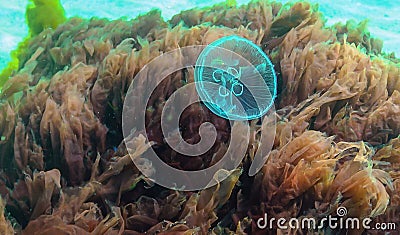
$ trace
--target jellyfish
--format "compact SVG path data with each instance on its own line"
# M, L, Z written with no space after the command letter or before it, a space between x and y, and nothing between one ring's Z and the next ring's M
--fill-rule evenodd
M255 44L247 39L235 35L221 38L208 45L200 54L197 60L195 68L195 79L197 92L202 101L211 111L217 115L230 120L248 120L260 118L270 109L273 104L276 94L277 85L275 72L272 63L265 53Z

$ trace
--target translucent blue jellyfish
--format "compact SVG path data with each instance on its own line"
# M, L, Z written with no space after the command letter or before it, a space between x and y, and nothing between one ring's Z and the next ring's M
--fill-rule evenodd
M238 36L229 36L218 39L207 46L200 54L197 60L195 70L195 76L196 88L200 98L203 102L211 111L217 115L230 120L249 120L262 117L272 107L276 94L277 84L276 79L276 75L271 62L267 56L259 47L249 40Z

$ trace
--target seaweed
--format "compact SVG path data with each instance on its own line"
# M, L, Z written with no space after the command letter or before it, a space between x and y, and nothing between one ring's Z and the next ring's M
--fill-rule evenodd
M381 44L368 33L365 22L326 27L324 18L315 5L305 2L282 5L276 2L255 1L239 6L229 1L208 8L183 11L166 22L157 9L131 20L84 19L72 18L52 29L45 29L27 40L23 52L19 54L18 68L5 83L0 98L0 211L5 210L6 217L0 215L0 232L31 234L37 232L52 234L64 231L69 234L138 234L142 233L185 234L260 234L265 232L257 228L256 221L266 213L270 216L289 218L336 216L337 207L347 207L349 216L360 218L371 217L375 222L384 221L399 223L399 134L400 67L398 61L380 52ZM200 103L189 106L181 116L182 137L191 144L199 141L198 127L205 121L213 123L218 133L216 141L212 148L202 156L190 157L177 153L166 144L160 125L161 114L166 100L178 89L194 81L194 68L189 68L170 74L154 92L148 104L146 115L146 126L149 142L140 134L124 140L122 134L122 107L129 85L137 74L149 61L166 52L189 45L205 45L230 34L240 36L256 44L271 58L279 84L275 101L276 113L269 118L277 123L273 148L262 170L254 177L248 177L246 173L257 149L261 146L261 130L268 128L268 120L251 120L251 140L243 163L227 179L210 188L194 192L175 191L156 185L144 176L133 164L132 159L152 147L164 162L179 169L191 170L204 169L218 161L227 149L231 128L228 121L215 115ZM360 231L330 231L326 227L315 231L271 229L269 233L301 233L364 232ZM133 141L135 155L129 155L124 141Z
M2 198L0 196L0 233L5 235L14 234L14 230L11 224L6 218L4 214L5 203L4 202Z
M67 19L65 15L65 12L59 0L29 0L26 11L26 19L29 30L29 34L23 41L18 44L17 48L11 52L11 60L4 69L0 72L0 90L6 81L12 76L14 72L18 70L22 67L20 63L21 57L25 57L27 55L23 54L28 50L30 38L36 36L44 30L50 28L54 29L58 26L66 21Z

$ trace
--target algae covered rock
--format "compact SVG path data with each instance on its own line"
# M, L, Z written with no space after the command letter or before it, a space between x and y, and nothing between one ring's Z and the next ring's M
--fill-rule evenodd
M257 220L266 213L270 216L285 218L301 218L310 216L319 220L328 215L335 216L337 208L346 207L349 217L370 218L375 222L383 221L399 223L399 187L400 82L400 66L396 60L381 53L381 43L367 32L364 24L349 23L326 28L322 15L314 4L299 2L285 5L267 1L253 1L246 5L238 6L232 2L219 4L207 8L186 10L165 21L157 9L131 20L83 19L73 17L57 27L37 30L38 35L28 40L26 50L20 54L18 71L4 84L0 99L0 208L7 217L0 216L0 231L12 231L10 224L23 233L30 234L40 231L52 234L64 231L70 234L137 234L141 233L188 234L263 234L267 232L257 228ZM277 123L273 148L264 167L255 177L249 177L247 173L255 151L261 146L261 130L268 122L251 121L251 139L243 163L226 180L207 189L194 192L177 191L164 188L147 179L136 167L127 151L122 133L122 108L128 88L137 73L153 59L169 51L191 45L205 45L228 35L236 35L247 39L259 46L271 59L278 81L276 112L272 117ZM182 135L189 144L196 144L200 138L198 130L203 122L211 122L217 131L216 141L210 150L199 156L191 157L178 153L167 145L161 129L161 113L168 98L178 89L194 81L194 68L187 68L171 74L157 87L148 103L145 116L148 142L139 134L130 140L135 154L140 155L149 148L153 148L164 162L181 170L198 170L207 168L219 160L229 145L231 128L229 121L215 115L200 103L192 105L183 112L180 121ZM273 227L268 233L332 233L327 227L295 230ZM148 80L156 75L148 73Z

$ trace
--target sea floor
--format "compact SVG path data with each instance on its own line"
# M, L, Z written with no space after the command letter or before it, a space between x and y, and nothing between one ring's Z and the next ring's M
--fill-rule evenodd
M400 55L400 18L398 14L400 11L400 0L383 1L377 0L311 0L311 2L319 4L320 9L324 14L327 20L328 26L340 21L343 22L352 18L358 21L369 18L369 28L373 36L378 37L384 41L384 52L395 52L396 56ZM166 20L182 10L198 7L208 6L222 1L218 0L211 0L207 1L199 0L192 1L186 0L167 0L165 1L153 0L144 1L140 0L90 0L89 3L85 0L61 0L68 17L77 16L88 18L95 16L113 19L122 17L133 18L139 14L148 12L151 8L160 8ZM10 51L16 47L23 37L27 35L27 29L24 14L28 0L14 0L12 1L0 1L0 18L2 22L0 26L0 70L6 65L9 60ZM238 4L243 4L249 2L249 0L237 0ZM284 3L289 2L286 0L276 0Z

